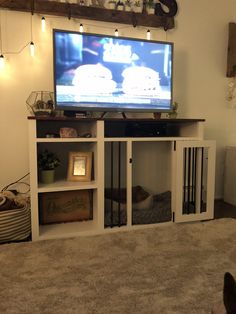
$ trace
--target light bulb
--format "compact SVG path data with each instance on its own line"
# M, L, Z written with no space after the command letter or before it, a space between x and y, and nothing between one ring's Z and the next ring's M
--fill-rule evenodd
M45 32L46 28L46 22L45 17L42 17L41 22L42 31Z
M79 30L82 34L84 30L83 28L83 24L80 24Z
M147 40L150 40L151 38L151 34L150 30L147 30Z
M118 37L119 33L117 28L115 31L115 36Z
M35 47L33 41L31 41L30 44L30 53L33 58L35 54Z
M4 56L1 54L0 57L0 69L4 68L5 62Z

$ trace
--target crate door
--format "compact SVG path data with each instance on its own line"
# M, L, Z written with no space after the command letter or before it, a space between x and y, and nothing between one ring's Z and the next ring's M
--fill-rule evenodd
M215 172L215 141L182 141L180 142L176 142L174 153L175 175L175 187L173 190L173 210L175 213L174 218L175 222L181 222L202 220L213 219L214 213L214 194Z

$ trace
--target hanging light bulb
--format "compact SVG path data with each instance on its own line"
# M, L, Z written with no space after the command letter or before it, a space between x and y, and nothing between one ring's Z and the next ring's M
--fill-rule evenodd
M147 35L146 33L147 39L148 40L152 39L151 38L151 34L150 30L147 30Z
M115 36L118 37L119 35L118 29L116 29L115 32Z
M33 14L34 14L32 10L31 14L30 23L30 33L31 37L30 42L29 48L30 46L30 53L31 57L34 57L35 55L35 46L33 40Z
M84 30L83 28L83 24L80 24L79 30L82 34Z
M1 17L1 10L0 13L0 69L3 69L5 64L5 60L2 52L2 35L1 20L2 22Z
M46 22L45 17L42 17L41 22L42 31L45 32L46 28Z
M30 43L30 53L33 58L35 54L35 46L32 40Z
M1 54L0 57L0 69L2 69L3 68L5 64L5 60L3 54Z

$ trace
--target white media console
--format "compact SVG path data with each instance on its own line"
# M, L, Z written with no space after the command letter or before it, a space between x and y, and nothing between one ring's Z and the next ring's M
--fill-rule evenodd
M98 119L54 117L29 117L29 147L30 169L31 201L32 241L53 238L98 234L151 226L163 223L183 222L209 219L213 219L214 195L215 151L215 142L203 139L204 119ZM69 214L68 220L60 223L56 220L49 223L42 222L42 214L45 210L44 206L49 206L40 199L53 195L68 196L73 191L73 196L87 190L91 198L90 218L85 220L81 219L74 221ZM69 181L67 177L69 152L92 152L92 176L90 181ZM55 182L47 185L40 183L37 159L38 153L44 148L57 154L61 161L61 166L57 168ZM60 129L64 127L70 127L77 131L79 137L69 138L59 138ZM139 202L134 201L134 197L140 198L139 187L148 195ZM54 211L58 207L50 205ZM68 199L65 208L60 210L66 210L68 203ZM165 197L167 202L162 202Z

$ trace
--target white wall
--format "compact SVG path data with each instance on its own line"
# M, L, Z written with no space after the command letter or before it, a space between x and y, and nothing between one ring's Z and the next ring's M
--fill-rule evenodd
M209 139L216 139L217 147L216 174L216 197L222 196L222 192L224 159L224 149L226 145L236 145L235 124L233 121L236 116L236 109L230 109L230 105L226 99L227 90L230 79L226 77L227 48L228 42L228 22L236 22L235 14L236 4L236 0L228 0L224 3L218 0L197 1L179 0L179 13L177 17L176 28L171 34L169 38L175 42L175 79L174 83L175 89L175 97L181 104L180 110L183 117L191 117L196 118L201 117L206 119L205 136Z
M228 22L235 22L236 0L227 0L227 6L219 0L178 0L179 12L175 18L176 28L165 33L162 29L152 30L153 39L173 41L175 45L174 70L174 99L180 103L179 117L192 118L206 118L205 134L207 139L216 139L217 143L216 190L216 197L222 196L224 149L226 145L236 145L236 136L234 120L236 116L236 110L231 108L226 99L227 87L230 79L226 78L226 70L228 27ZM81 22L61 17L47 17L47 33L42 33L40 27L41 16L34 14L33 19L33 37L36 47L36 58L29 57L29 46L19 52L30 40L30 13L12 12L1 9L2 42L3 52L11 52L6 55L7 62L4 70L0 70L0 141L1 145L0 158L0 189L21 177L28 172L28 140L27 117L29 113L26 107L26 100L32 90L53 90L52 55L51 28L60 28L76 30ZM121 35L145 38L147 28L141 27L134 28L130 26L84 20L85 31L108 34L113 34L115 28L119 28Z

